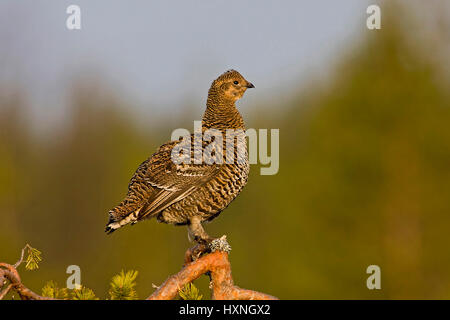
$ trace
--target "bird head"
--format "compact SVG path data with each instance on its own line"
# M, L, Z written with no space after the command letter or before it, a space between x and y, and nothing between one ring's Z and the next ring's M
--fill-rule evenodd
M234 70L228 70L213 81L210 91L213 91L220 95L222 99L233 102L233 103L242 97L248 88L254 88L254 85L248 81L238 72Z

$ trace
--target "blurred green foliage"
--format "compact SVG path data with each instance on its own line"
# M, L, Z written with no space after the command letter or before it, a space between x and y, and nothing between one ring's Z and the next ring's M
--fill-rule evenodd
M46 283L42 289L42 291L41 295L45 297L48 297L58 299L69 299L70 295L69 293L69 289L65 288L60 288L56 282L51 280Z
M109 293L112 300L135 300L138 298L137 293L135 289L136 283L135 281L138 275L138 272L134 270L130 270L125 273L123 269L119 274L114 276L111 281Z
M231 256L234 280L239 286L272 294L283 299L319 298L357 299L362 298L450 298L450 254L447 244L450 240L450 115L449 82L442 74L441 66L409 46L407 32L385 18L382 30L364 32L361 40L350 48L325 83L294 89L289 104L273 106L256 106L246 120L248 128L280 128L280 170L276 176L260 176L258 164L252 167L249 183L237 200L206 228L212 236L226 234L233 249ZM118 269L137 269L140 275L139 297L148 296L153 290L149 284L160 283L181 268L184 252L189 246L185 228L159 224L155 221L146 221L106 236L103 231L109 209L119 202L125 194L128 181L137 166L170 136L172 129L185 126L184 122L168 121L156 128L138 129L129 107L114 94L104 95L84 84L73 88L71 118L50 137L37 136L29 127L28 106L20 90L0 89L0 261L15 261L23 243L31 242L47 254L38 272L23 274L23 281L31 288L40 288L50 279L65 283L67 266L73 264L81 266L82 280L97 292L107 292L105 285ZM366 267L372 264L380 265L382 274L382 291L366 289ZM203 294L209 292L207 276L196 282ZM188 118L199 119L204 107L199 105Z
M138 274L138 271L130 270L125 273L123 270L118 275L114 275L110 283L109 293L109 297L104 299L119 300L134 300L138 299L137 293L135 289L136 283L135 281ZM76 289L60 288L55 281L49 280L42 289L42 296L58 299L79 300L100 300L95 294L93 290L82 285Z
M71 300L100 300L96 296L92 289L88 288L84 286L79 287L81 288L73 289L72 291Z
M181 299L186 300L202 300L203 296L200 292L198 288L192 283L188 283L182 288L180 288L179 293L178 293Z

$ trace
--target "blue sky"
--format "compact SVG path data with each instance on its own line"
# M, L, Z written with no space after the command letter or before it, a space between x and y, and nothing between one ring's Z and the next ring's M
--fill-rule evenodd
M4 44L0 50L0 65L4 71L0 77L3 83L19 83L28 90L37 121L57 120L66 113L65 99L73 76L87 72L91 78L103 78L138 111L153 110L164 113L173 111L188 99L203 105L210 82L226 69L235 68L256 85L258 93L248 97L253 102L262 101L274 96L274 92L303 83L313 76L319 77L365 29L367 1L357 0L282 1L218 0L163 1L61 0L1 0L0 5L0 41ZM73 31L66 30L66 7L75 3L81 7L81 30Z

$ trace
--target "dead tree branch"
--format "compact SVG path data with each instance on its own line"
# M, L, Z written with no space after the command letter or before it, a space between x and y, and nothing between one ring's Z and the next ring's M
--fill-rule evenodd
M212 300L276 300L277 298L273 296L255 291L240 288L234 285L231 273L231 267L228 258L228 253L221 251L216 251L205 255L194 261L186 261L187 263L180 272L170 277L151 295L146 300L170 300L176 297L180 289L184 287L186 284L191 282L198 278L209 271L211 276ZM188 250L185 257L190 257L192 250Z
M0 289L5 287L0 293L0 300L3 299L10 290L15 290L19 295L22 300L54 300L51 298L43 297L35 293L22 284L19 274L15 266L5 263L0 263Z
M26 244L24 248L22 248L21 255L20 259L14 264L14 268L16 268L17 270L18 267L23 261L25 255L25 251L30 248L31 248L29 244Z
M15 290L19 295L22 300L54 300L51 298L43 297L35 293L23 285L19 274L17 269L21 264L23 262L26 249L30 250L32 249L30 245L26 244L22 250L20 259L13 265L5 263L0 263L0 301L7 295L10 290Z
M209 273L211 279L212 299L217 300L276 300L276 297L263 293L251 290L243 289L234 285L231 273L231 266L228 257L228 253L223 251L216 251L199 257L201 252L206 248L199 245L186 251L185 260L185 265L180 272L169 277L147 300L170 300L175 298L178 294L180 289L204 274ZM19 274L16 268L24 261L24 253L28 245L22 250L21 258L13 265L5 263L0 263L0 301L12 290L17 292L22 300L56 300L52 298L40 296L26 287L22 282ZM192 257L198 258L192 262Z

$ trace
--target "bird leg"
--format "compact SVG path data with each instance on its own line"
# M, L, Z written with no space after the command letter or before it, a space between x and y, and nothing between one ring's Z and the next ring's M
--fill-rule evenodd
M198 243L186 252L185 259L185 264L197 260L203 253L207 253L209 251L209 244L213 239L206 232L201 224L201 220L197 217L192 217L188 225L188 234L190 239Z
M227 253L231 251L231 247L228 243L225 235L220 238L213 238L208 235L204 229L199 218L195 217L191 219L188 226L188 230L190 238L197 242L197 245L187 250L185 257L185 264L189 263L198 259L202 254L210 252L221 251L227 252Z
M200 218L196 217L190 218L190 222L188 226L188 230L190 238L200 244L201 243L206 244L210 243L213 239L207 234L202 225L201 222Z

